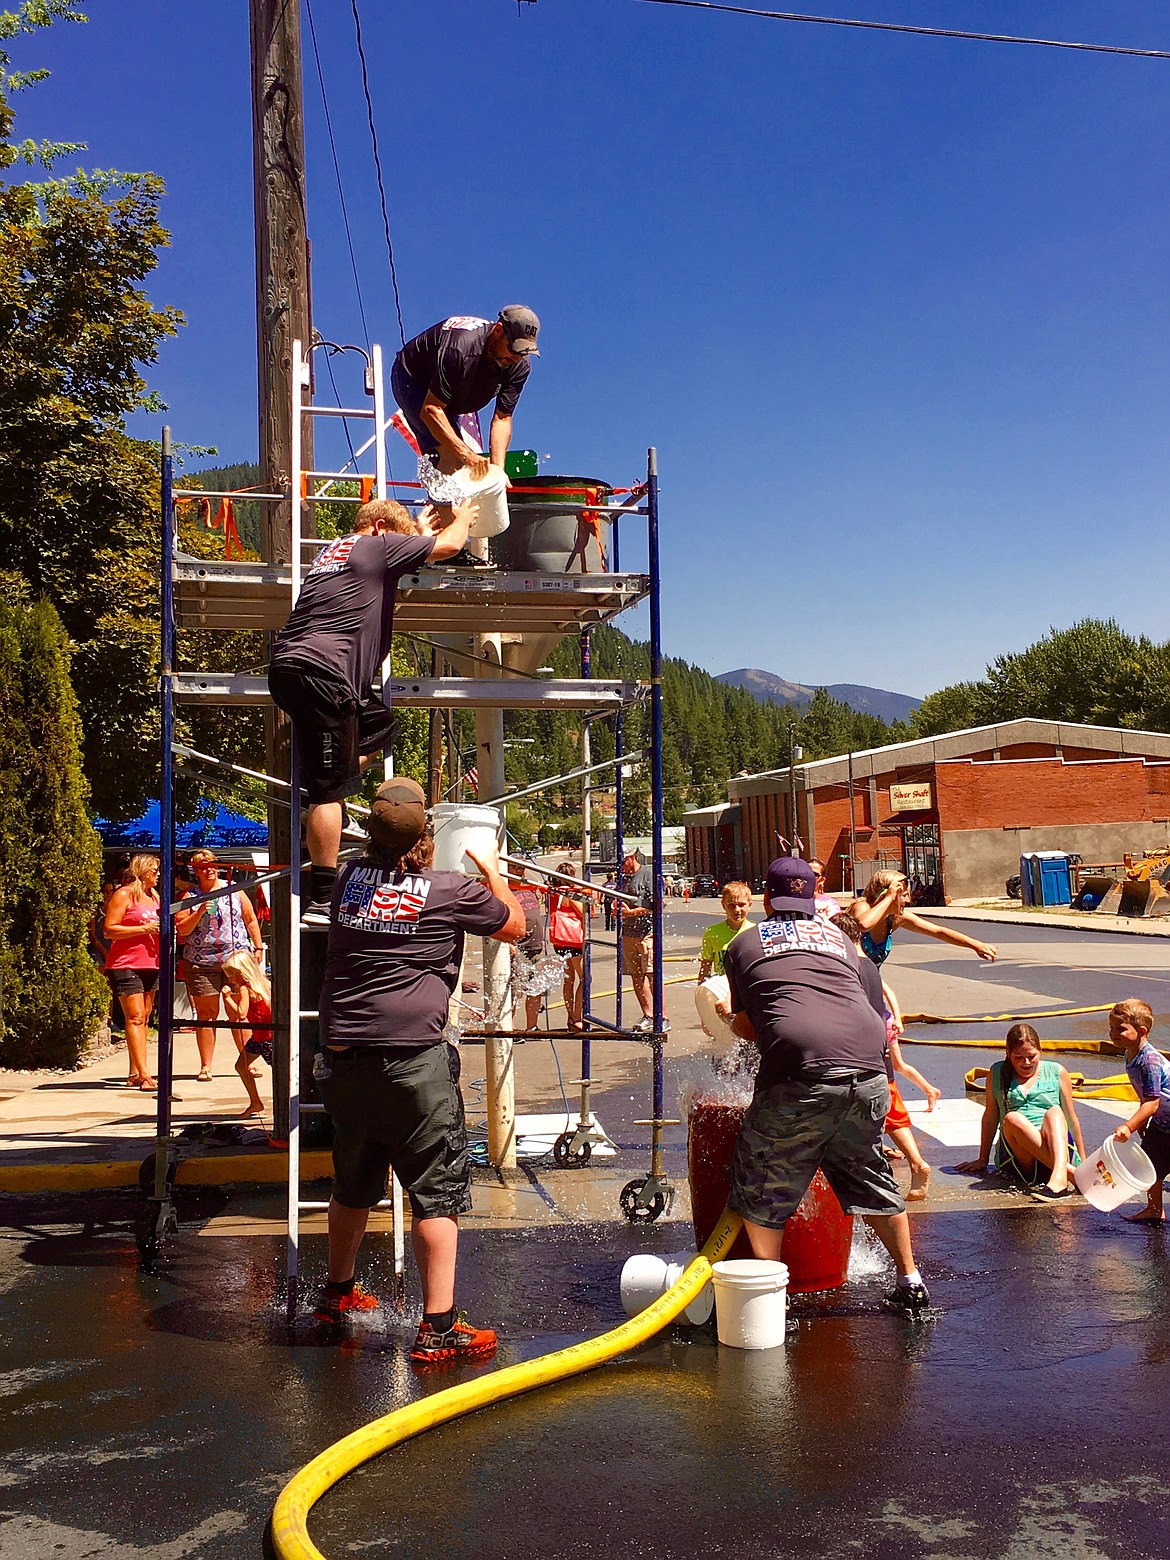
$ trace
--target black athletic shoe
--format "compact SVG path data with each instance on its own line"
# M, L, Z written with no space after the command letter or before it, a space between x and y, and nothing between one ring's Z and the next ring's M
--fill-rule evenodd
M1029 1188L1029 1194L1033 1199L1043 1202L1057 1202L1074 1195L1076 1189L1071 1185L1062 1190L1056 1190L1046 1185Z
M329 927L331 916L331 903L327 900L316 900L307 904L302 911L301 925Z
M887 1304L892 1308L901 1311L910 1316L920 1316L930 1308L930 1297L926 1285L920 1281L912 1285L898 1284L887 1297Z
M441 561L440 566L444 563L449 567L482 570L492 569L496 567L487 559L477 556L465 547L449 559Z

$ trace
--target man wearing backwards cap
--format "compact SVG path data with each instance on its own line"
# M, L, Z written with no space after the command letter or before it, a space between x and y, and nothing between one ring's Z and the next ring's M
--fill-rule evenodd
M269 668L269 688L274 701L291 718L299 749L301 776L309 801L304 829L311 863L309 901L301 917L305 923L327 925L343 827L343 800L356 790L359 773L387 748L395 727L394 716L372 689L375 678L391 648L397 582L426 564L449 559L462 547L473 511L465 505L438 535L434 534L432 505L414 518L398 503L375 499L359 508L352 532L329 543L316 555L290 616L274 642Z
M472 316L455 316L439 322L405 344L395 357L390 381L395 398L424 455L434 457L441 471L452 472L464 465L476 481L486 476L489 463L502 468L510 444L513 412L527 379L532 357L536 356L540 321L532 310L519 304L503 308L495 323ZM495 401L486 457L464 440L458 425L460 415L478 413L493 397Z
M427 832L423 790L412 780L398 777L380 786L368 822L369 845L363 857L344 866L336 886L320 1005L322 1052L316 1072L324 1105L334 1122L334 1180L329 1212L328 1281L313 1313L318 1320L339 1327L351 1311L370 1311L379 1303L354 1280L355 1262L371 1209L384 1197L391 1164L409 1196L412 1212L411 1240L423 1291L423 1316L410 1358L419 1365L488 1357L496 1350L496 1332L474 1327L453 1304L459 1216L472 1207L463 1104L458 1085L458 1053L445 1040L448 1004L457 984L466 932L514 944L525 932L525 916L500 873L498 850L468 851L484 881L432 869L433 840Z
M741 933L723 953L736 1033L757 1043L761 1056L753 1099L745 1117L734 1155L729 1206L743 1217L756 1257L778 1261L784 1224L799 1205L818 1168L822 1169L845 1211L863 1216L895 1260L899 1279L888 1303L912 1315L926 1310L930 1298L914 1261L906 1210L880 1144L890 1098L885 1067L886 1025L863 991L857 950L839 929L815 914L816 873L800 858L783 857L770 864L763 898L768 920Z

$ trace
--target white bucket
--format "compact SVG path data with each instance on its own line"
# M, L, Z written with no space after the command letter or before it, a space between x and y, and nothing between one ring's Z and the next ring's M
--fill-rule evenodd
M642 1254L630 1257L623 1266L620 1282L621 1301L627 1317L637 1316L676 1283L695 1256L694 1252L685 1251L661 1257L656 1255ZM712 1287L709 1282L683 1311L680 1319L695 1325L702 1325L709 1319L714 1305Z
M510 520L506 496L508 479L504 470L496 465L489 465L487 474L481 479L473 479L465 466L455 472L442 474L428 482L428 492L433 501L448 504L459 504L470 501L474 504L475 512L469 530L470 535L476 537L490 537L500 534L508 528Z
M1074 1171L1074 1179L1079 1190L1092 1205L1102 1211L1111 1211L1132 1197L1148 1191L1156 1179L1155 1167L1134 1137L1123 1143L1109 1135L1096 1153L1088 1156Z
M465 854L469 846L481 852L488 850L499 840L500 816L495 808L467 804L439 803L432 810L432 825L435 845L434 870L462 872L474 876L480 871Z
M722 1003L725 1007L730 1005L730 989L726 976L712 975L695 987L695 1004L704 1032L714 1039L729 1040L735 1038L729 1019L716 1012L716 1003Z
M748 1350L762 1350L776 1347L785 1343L788 1269L783 1262L748 1259L717 1262L713 1266L718 1338L722 1344Z

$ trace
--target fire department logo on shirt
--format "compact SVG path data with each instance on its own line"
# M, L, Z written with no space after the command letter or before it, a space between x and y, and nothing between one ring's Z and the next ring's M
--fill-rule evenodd
M377 868L357 868L345 882L337 918L339 924L353 930L410 936L417 932L420 917L431 891L431 882L422 876L404 875L400 882L386 881Z
M760 924L758 930L763 950L768 957L791 952L812 952L828 954L846 961L850 958L844 935L838 928L819 917L814 919L770 919Z
M318 554L309 571L310 576L339 573L345 568L353 548L361 538L357 535L347 535L331 543Z

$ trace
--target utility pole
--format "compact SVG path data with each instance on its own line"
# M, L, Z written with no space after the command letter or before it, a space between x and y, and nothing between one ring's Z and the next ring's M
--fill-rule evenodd
M789 724L789 810L790 854L796 855L800 854L797 843L799 832L795 776L795 764L803 757L803 750L795 741L795 722Z
M295 0L250 0L254 185L257 270L257 327L259 407L259 461L264 492L289 492L289 504L261 504L263 545L266 560L274 564L300 564L291 558L291 504L301 502L299 493L291 493L292 401L292 342L311 341L299 3ZM272 895L274 1058L274 1137L288 1136L288 1039L290 1022L300 1021L289 1012L288 965L284 955L291 933L289 895L279 890ZM288 721L271 707L265 716L266 770L275 777L290 779L290 749ZM299 843L291 840L289 813L270 804L268 812L269 860L278 866L299 861ZM301 436L304 466L312 468L312 419L305 418ZM313 535L311 514L303 522L303 534Z
M848 791L849 813L850 891L856 894L856 832L853 752L848 753Z

